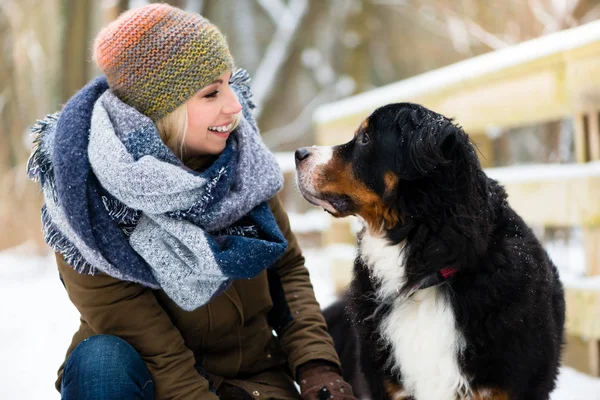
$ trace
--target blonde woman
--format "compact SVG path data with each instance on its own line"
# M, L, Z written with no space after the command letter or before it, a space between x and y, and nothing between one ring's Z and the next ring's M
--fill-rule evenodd
M70 298L81 314L81 323L58 374L57 387L64 399L241 399L354 398L350 386L341 378L339 362L315 297L301 253L277 194L282 185L282 176L273 156L262 143L251 113L252 105L246 73L236 71L223 34L205 18L164 4L153 4L126 12L100 32L94 43L94 59L106 75L90 82L67 103L59 115L50 116L36 126L36 145L28 166L29 177L41 181L45 202L42 212L45 240L56 252L59 273Z

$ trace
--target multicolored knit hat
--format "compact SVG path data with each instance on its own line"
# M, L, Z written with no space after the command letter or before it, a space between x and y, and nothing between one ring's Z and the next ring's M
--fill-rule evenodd
M233 69L233 61L225 38L216 26L198 14L184 11L166 4L152 4L127 11L100 31L94 42L94 59L106 76L110 87L114 94L127 104L156 121L172 111L185 102L199 90L211 83L225 71Z

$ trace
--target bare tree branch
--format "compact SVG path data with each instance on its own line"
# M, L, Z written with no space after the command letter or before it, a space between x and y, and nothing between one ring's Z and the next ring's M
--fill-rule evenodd
M444 21L432 16L424 16L423 18L429 20L422 25L432 32L443 37L449 36L455 50L460 53L465 54L470 51L470 46L464 35L465 31L469 36L495 50L506 47L511 44L488 31L472 20L446 6L440 6L436 7L444 14ZM396 10L412 18L415 14L420 15L424 15L421 11L413 5L404 0L372 0L373 3L378 5L391 6ZM440 29L441 25L446 28Z
M553 11L555 16L556 15L563 17L567 17L572 16L574 11L580 3L580 0L550 0L550 5Z
M282 66L286 60L291 49L291 44L300 24L308 9L309 5L307 0L291 0L282 17L275 21L276 23L276 30L263 58L256 71L252 88L254 95L254 101L257 106L254 114L258 120L262 111L262 107L268 98L276 81Z
M457 18L449 14L446 18L446 22L447 30L454 48L460 53L465 54L469 53L471 48L469 39L470 33L466 26L465 22L461 18Z
M511 44L485 29L480 25L471 19L465 16L460 15L456 12L448 7L443 7L443 11L447 14L462 20L466 26L467 30L471 36L482 43L495 50L503 48L508 46Z
M581 19L580 22L583 23L591 22L592 21L600 18L600 4L598 4L588 11L586 13Z
M276 23L282 18L286 11L286 7L284 3L280 0L257 0L258 3L264 10L269 16L272 21Z
M302 137L310 128L312 124L312 116L315 109L320 105L331 99L332 95L330 88L324 88L307 104L296 118L291 122L285 125L266 132L262 133L262 137L265 144L269 149L275 149L286 143L292 142Z
M256 19L254 13L254 4L252 0L237 0L233 11L236 22L233 27L235 34L236 49L240 59L243 60L244 68L254 71L259 62L259 58L261 51L259 43L256 39Z
M315 110L318 106L326 102L350 95L354 89L354 83L350 77L346 76L340 76L336 81L324 86L318 94L308 103L294 120L284 126L262 133L263 140L270 149L276 149L280 146L297 140L307 133L311 127L313 121L312 117ZM317 67L312 71L316 73Z
M539 0L528 0L528 4L534 16L544 27L544 33L556 31L558 26L556 18L547 11Z
M465 23L470 34L482 43L495 50L500 49L506 47L511 44L501 39L497 36L491 33L472 20L468 18L464 18Z
M413 5L402 0L380 0L382 1L372 0L375 5L391 6L393 10L402 14L408 18L413 18L417 15L422 14L420 10ZM445 24L440 20L428 17L424 17L421 19L428 19L421 25L426 29L433 33L442 37L446 37L448 33L447 30L440 27Z
M558 0L553 0L552 3L555 11L560 14L561 20L565 26L570 27L578 26L578 22L574 15L575 11L580 4L580 0L561 0L560 9L557 3ZM563 27L564 26L559 26L559 29Z

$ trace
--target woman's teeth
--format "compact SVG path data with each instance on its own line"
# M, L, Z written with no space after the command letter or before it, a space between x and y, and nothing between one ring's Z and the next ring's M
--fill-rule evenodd
M210 130L220 132L227 132L232 129L233 123L230 124L225 126L211 127L207 128Z

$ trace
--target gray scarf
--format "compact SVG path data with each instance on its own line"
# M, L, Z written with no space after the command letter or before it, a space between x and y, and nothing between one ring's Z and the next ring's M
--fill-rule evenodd
M76 181L82 167L65 167L59 175L53 169L54 164L68 166L68 160L61 160L60 135L81 135L74 123L62 123L81 102L67 103L58 121L47 120L44 129L38 129L38 147L30 159L29 174L42 181L45 204L43 211L45 239L50 245L63 254L79 272L102 272L120 279L134 281L153 288L160 288L183 309L192 310L205 304L227 287L233 279L251 278L274 263L282 254L287 245L266 202L282 187L282 175L274 157L262 143L255 124L249 113L251 104L247 87L238 83L236 91L246 115L228 140L225 150L207 170L200 173L187 169L162 142L152 121L120 100L109 91L101 92L93 104L86 152L89 162L87 201L89 206L81 212L80 201L75 201L59 180ZM126 256L128 249L117 244L124 239L133 250L134 256ZM116 232L106 225L107 216L119 228ZM85 87L79 95L90 101L95 97L85 93ZM97 196L104 206L94 208Z

